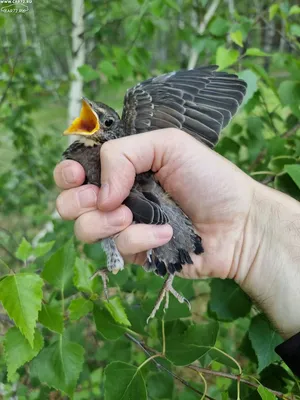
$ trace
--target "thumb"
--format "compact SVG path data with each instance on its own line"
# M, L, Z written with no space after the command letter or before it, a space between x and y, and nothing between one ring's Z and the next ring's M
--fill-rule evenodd
M100 154L101 164L101 188L99 192L98 203L98 207L104 211L110 211L115 209L121 205L123 201L127 198L134 183L135 178L137 174L151 170L156 173L162 167L162 163L167 149L170 150L170 145L174 140L176 133L185 134L175 129L164 129L126 137L109 141L102 145Z

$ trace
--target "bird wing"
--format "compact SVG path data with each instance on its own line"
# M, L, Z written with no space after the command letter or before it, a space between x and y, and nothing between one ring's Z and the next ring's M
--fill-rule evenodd
M160 207L160 203L156 196L150 192L143 192L133 189L123 203L132 211L133 216L133 220L138 223L152 224L156 224L158 225L168 223L169 219Z
M122 117L126 136L133 134L159 129L172 127L180 129L190 134L210 147L214 146L218 140L219 133L229 122L237 110L243 99L246 92L247 84L235 75L216 71L219 66L214 65L206 67L202 67L191 70L184 70L169 73L141 82L126 92Z

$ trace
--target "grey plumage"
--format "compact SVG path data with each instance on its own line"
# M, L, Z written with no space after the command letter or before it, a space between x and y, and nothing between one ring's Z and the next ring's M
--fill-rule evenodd
M81 127L72 128L66 134L79 134L88 137L88 142L75 142L65 151L64 158L72 159L81 163L85 170L87 178L86 182L100 186L100 168L99 151L102 143L112 139L158 129L174 127L183 130L211 148L217 143L220 132L228 124L240 105L246 92L247 85L235 75L216 71L217 66L209 66L187 71L183 70L162 75L145 81L128 90L125 96L121 120L114 110L102 103L94 103L85 99L92 111L98 118L100 128L83 133ZM147 270L154 271L160 275L171 274L181 270L183 264L192 264L191 253L200 254L204 251L201 242L201 238L197 235L191 222L181 209L165 192L155 178L153 173L151 171L137 176L129 197L123 203L129 207L133 214L134 223L159 224L169 223L172 227L174 233L170 242L149 252L144 266ZM112 238L104 240L104 248L108 255L108 270L117 270L124 267Z

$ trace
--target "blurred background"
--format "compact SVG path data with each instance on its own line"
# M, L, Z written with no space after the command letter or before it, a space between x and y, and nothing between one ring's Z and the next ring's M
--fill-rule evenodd
M16 250L23 237L35 247L39 241L55 239L57 247L72 234L72 223L62 222L55 213L55 199L58 193L52 178L53 169L68 144L62 133L71 119L78 115L81 95L104 102L121 112L125 90L139 81L164 72L215 63L223 70L236 73L248 82L248 93L238 115L223 134L216 150L256 179L300 199L300 8L296 1L240 0L88 0L60 1L32 0L32 2L11 4L8 0L0 4L0 199L0 261L18 269L23 265L16 255ZM85 253L93 259L92 247L84 247ZM209 300L209 289L206 285L203 292L207 297L203 304Z
M163 72L213 63L219 64L221 69L237 73L248 82L248 95L239 115L225 132L217 150L251 174L266 171L253 176L274 182L274 173L281 172L275 183L299 197L297 185L281 168L287 163L295 164L300 152L300 143L298 139L300 90L300 65L299 56L300 40L299 7L292 1L272 2L268 1L204 0L112 0L105 1L78 0L63 2L34 1L26 4L29 10L24 12L22 3L14 5L17 13L0 12L1 45L0 62L0 197L1 217L0 232L0 255L13 262L14 247L22 236L33 239L53 213L56 193L51 173L68 142L61 135L70 119L78 115L82 93L92 99L108 103L121 113L124 91L139 81Z

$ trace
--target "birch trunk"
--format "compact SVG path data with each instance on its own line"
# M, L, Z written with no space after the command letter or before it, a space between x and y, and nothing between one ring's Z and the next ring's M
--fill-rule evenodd
M80 112L83 83L82 78L77 69L85 63L85 59L84 30L84 0L72 0L72 57L70 69L70 74L72 79L69 94L68 117L69 123L78 116ZM32 242L34 248L38 243L48 232L52 232L54 228L52 221L49 221L43 228L34 238ZM58 219L59 215L56 210L51 215L52 219ZM71 144L72 139L70 141Z
M83 94L83 80L81 76L78 71L78 68L84 64L85 60L84 26L84 0L72 0L72 57L70 70L70 74L72 79L70 87L69 95L68 116L68 123L72 123L70 122L79 115L80 111L82 94ZM70 138L70 144L72 141L71 136Z
M198 30L198 34L202 35L204 32L209 22L214 15L215 12L220 2L220 0L213 0L210 5L204 17L199 26ZM196 65L198 59L199 53L197 50L193 49L191 53L188 65L188 69L193 69Z

